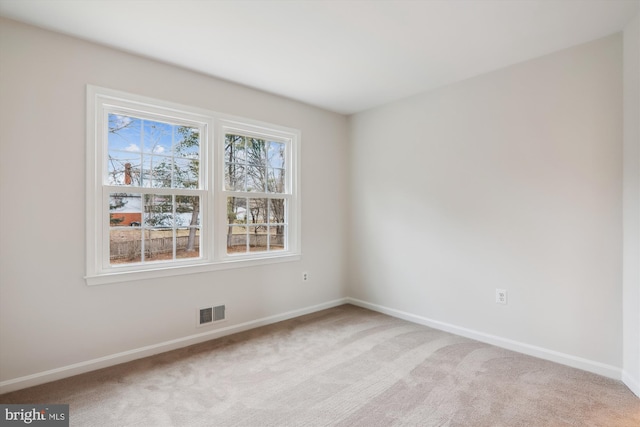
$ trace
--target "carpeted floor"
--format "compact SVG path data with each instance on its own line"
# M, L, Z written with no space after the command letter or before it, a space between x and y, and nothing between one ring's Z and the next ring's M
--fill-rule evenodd
M69 403L72 426L486 426L640 426L640 401L621 382L520 354L345 304L339 307L167 353L0 396L0 403Z

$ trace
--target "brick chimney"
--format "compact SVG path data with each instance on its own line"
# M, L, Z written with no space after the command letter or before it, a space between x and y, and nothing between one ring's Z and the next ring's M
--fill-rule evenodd
M131 164L129 163L125 163L125 171L124 181L125 185L130 185L132 181L131 170Z

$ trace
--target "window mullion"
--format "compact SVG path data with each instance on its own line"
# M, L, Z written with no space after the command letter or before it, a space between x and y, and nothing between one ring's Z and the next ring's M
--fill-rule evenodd
M285 193L279 193L257 192L231 191L227 190L223 190L223 193L228 197L244 197L257 198L280 199L289 199L293 197L293 195Z
M103 189L108 192L113 193L134 193L149 194L172 195L198 195L202 196L208 193L206 190L183 188L173 188L151 187L142 187L122 186L104 185Z

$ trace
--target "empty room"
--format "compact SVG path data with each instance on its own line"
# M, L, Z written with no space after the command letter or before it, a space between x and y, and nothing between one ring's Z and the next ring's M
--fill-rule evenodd
M173 426L640 426L640 0L246 0L0 0L0 425Z

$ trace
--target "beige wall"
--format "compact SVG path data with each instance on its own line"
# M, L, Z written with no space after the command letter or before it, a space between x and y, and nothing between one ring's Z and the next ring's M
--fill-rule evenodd
M290 315L345 297L345 238L346 170L347 118L296 102L125 53L3 19L0 23L0 381L8 391L14 379L100 358L189 337L212 329L195 327L196 309L207 304L226 303L228 321L220 326L231 327L265 318ZM302 261L135 282L88 287L83 279L85 264L85 89L87 83L300 129L302 134ZM302 271L309 272L311 280L302 284Z
M625 383L640 397L640 15L637 15L626 27L624 33L624 188L623 214L624 226L623 291L624 353L623 366Z
M618 34L461 82L351 117L351 274L349 294L354 298L451 330L619 378L622 359L622 238L622 36ZM508 290L508 305L495 304L495 288Z

